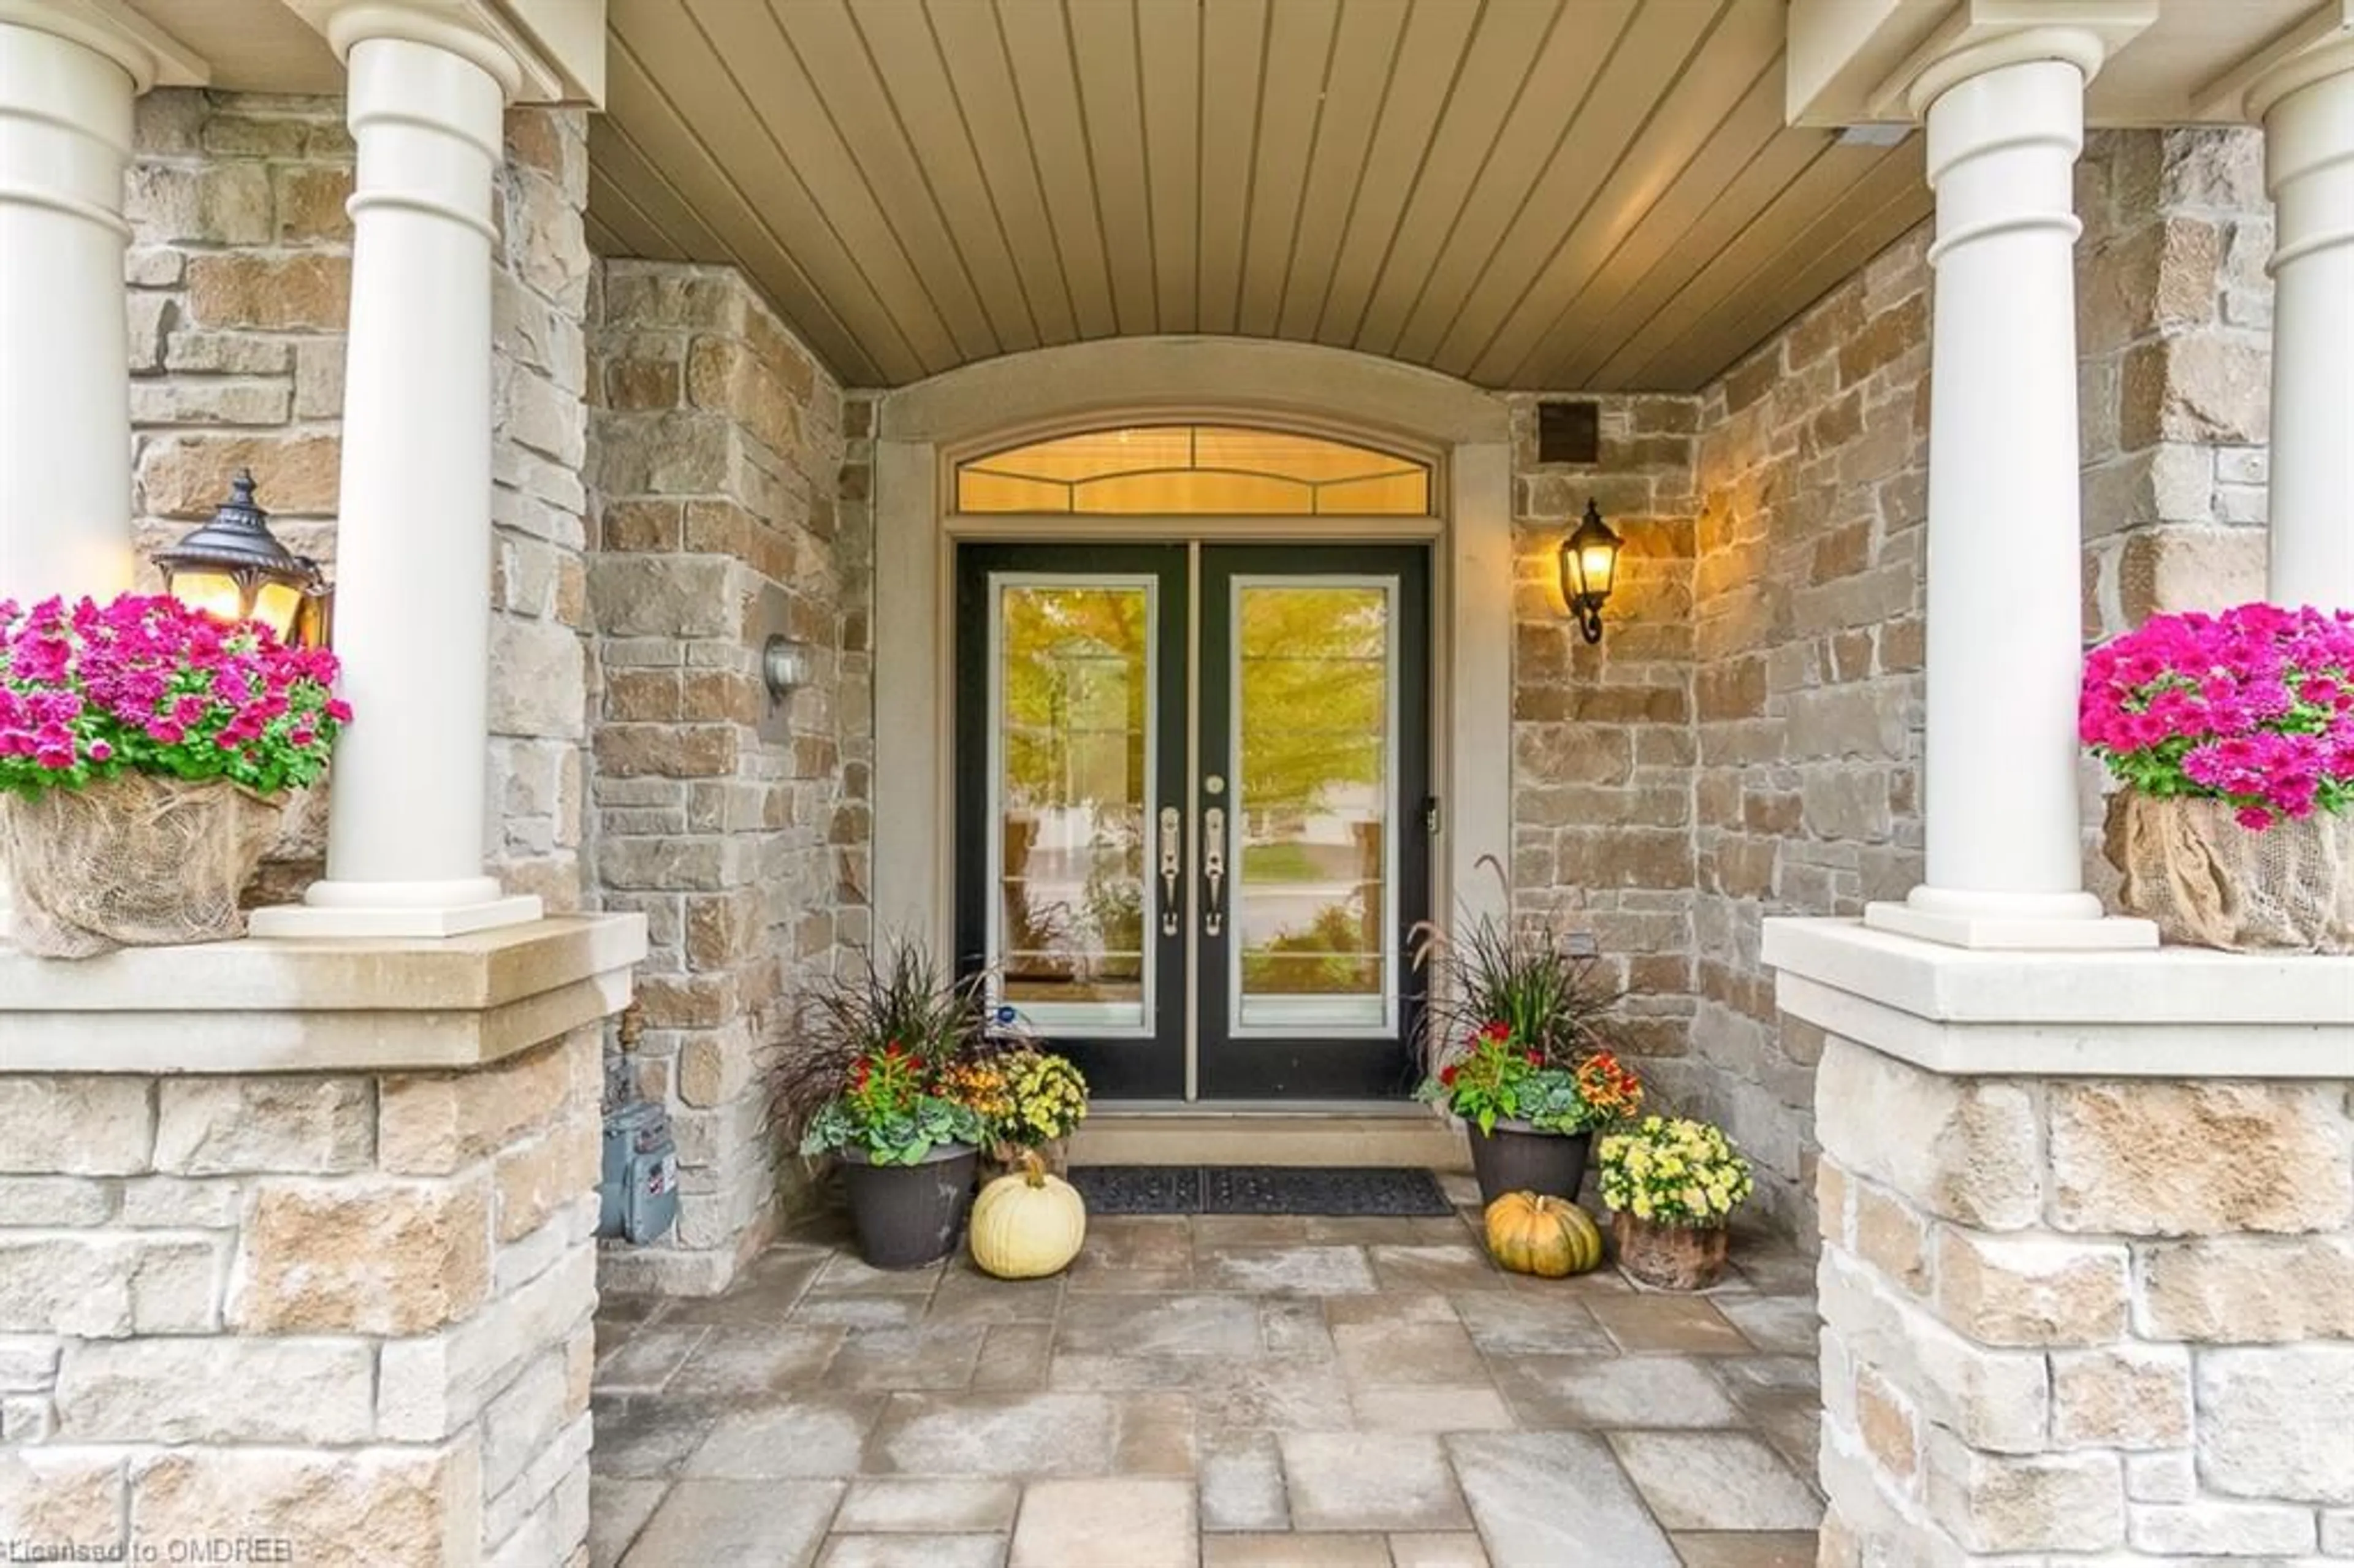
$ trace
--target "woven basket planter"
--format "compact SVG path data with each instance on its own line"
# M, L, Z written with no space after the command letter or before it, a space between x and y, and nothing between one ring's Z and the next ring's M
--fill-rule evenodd
M1663 1225L1619 1210L1612 1217L1613 1239L1619 1265L1637 1280L1660 1289L1685 1291L1705 1289L1718 1281L1726 1265L1730 1232L1723 1225L1701 1227Z
M2354 953L2354 814L2282 819L2260 832L2240 825L2230 804L2211 799L2147 796L2127 789L2111 798L2106 825L2106 853L2124 876L2118 898L2125 912L2153 920L2168 941L2238 951Z
M273 838L281 805L224 780L189 781L127 771L76 789L49 789L33 798L0 794L0 858L13 888L10 937L21 950L41 957L80 959L128 946L155 946L232 939L246 930L239 896Z

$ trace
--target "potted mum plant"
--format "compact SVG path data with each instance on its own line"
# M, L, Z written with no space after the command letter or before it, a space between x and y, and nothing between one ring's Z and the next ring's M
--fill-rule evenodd
M981 1048L986 1012L980 981L953 978L917 942L903 941L861 954L852 967L816 984L806 995L800 1037L789 1049L773 1082L772 1109L804 1157L839 1156L861 1255L877 1268L916 1268L944 1258L957 1245L970 1204L978 1155L990 1126L955 1075Z
M987 1086L984 1113L990 1119L990 1145L983 1159L984 1177L1026 1171L1033 1157L1043 1171L1061 1178L1068 1173L1068 1139L1087 1114L1087 1088L1083 1073L1067 1057L1024 1044L957 1069L954 1076L977 1080Z
M1718 1128L1700 1120L1651 1115L1626 1131L1606 1135L1600 1142L1600 1194L1613 1219L1613 1237L1621 1267L1637 1279L1663 1289L1693 1290L1708 1287L1722 1275L1728 1250L1730 1215L1755 1188L1751 1168Z
M119 947L219 940L243 934L239 895L269 844L287 793L319 779L350 708L333 694L338 667L331 652L288 647L260 623L224 621L164 596L124 594L106 604L50 599L28 609L0 600L0 857L15 886L11 937L21 949L42 956L81 959Z
M2127 912L2154 920L2169 940L2235 950L2354 951L2354 614L2253 603L2221 613L2160 616L2093 651L2085 662L2080 712L2082 739L2125 786L2110 800L2105 849L2123 875L2120 901Z

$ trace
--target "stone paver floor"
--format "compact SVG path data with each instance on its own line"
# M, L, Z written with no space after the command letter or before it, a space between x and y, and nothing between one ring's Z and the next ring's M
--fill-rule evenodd
M1614 1270L1554 1283L1495 1269L1465 1219L1108 1218L1092 1220L1086 1251L1064 1278L1015 1285L981 1277L964 1260L907 1275L870 1271L822 1230L772 1248L726 1296L699 1301L610 1298L599 1319L592 1494L593 1561L632 1568L1803 1568L1813 1563L1820 1503L1812 1481L1819 1405L1811 1266L1795 1252L1754 1237L1735 1242L1735 1276L1703 1298L1639 1291Z

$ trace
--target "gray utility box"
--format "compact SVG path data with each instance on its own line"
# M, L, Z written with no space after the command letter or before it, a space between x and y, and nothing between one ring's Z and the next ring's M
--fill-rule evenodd
M644 1245L660 1239L674 1224L678 1212L676 1154L665 1108L659 1104L639 1101L616 1107L605 1118L599 1234Z

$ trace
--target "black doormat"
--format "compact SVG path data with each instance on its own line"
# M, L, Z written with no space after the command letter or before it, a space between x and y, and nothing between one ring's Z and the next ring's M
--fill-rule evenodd
M1332 1168L1140 1166L1075 1166L1068 1175L1094 1214L1260 1214L1268 1215L1445 1217L1454 1212L1432 1171L1416 1168Z

